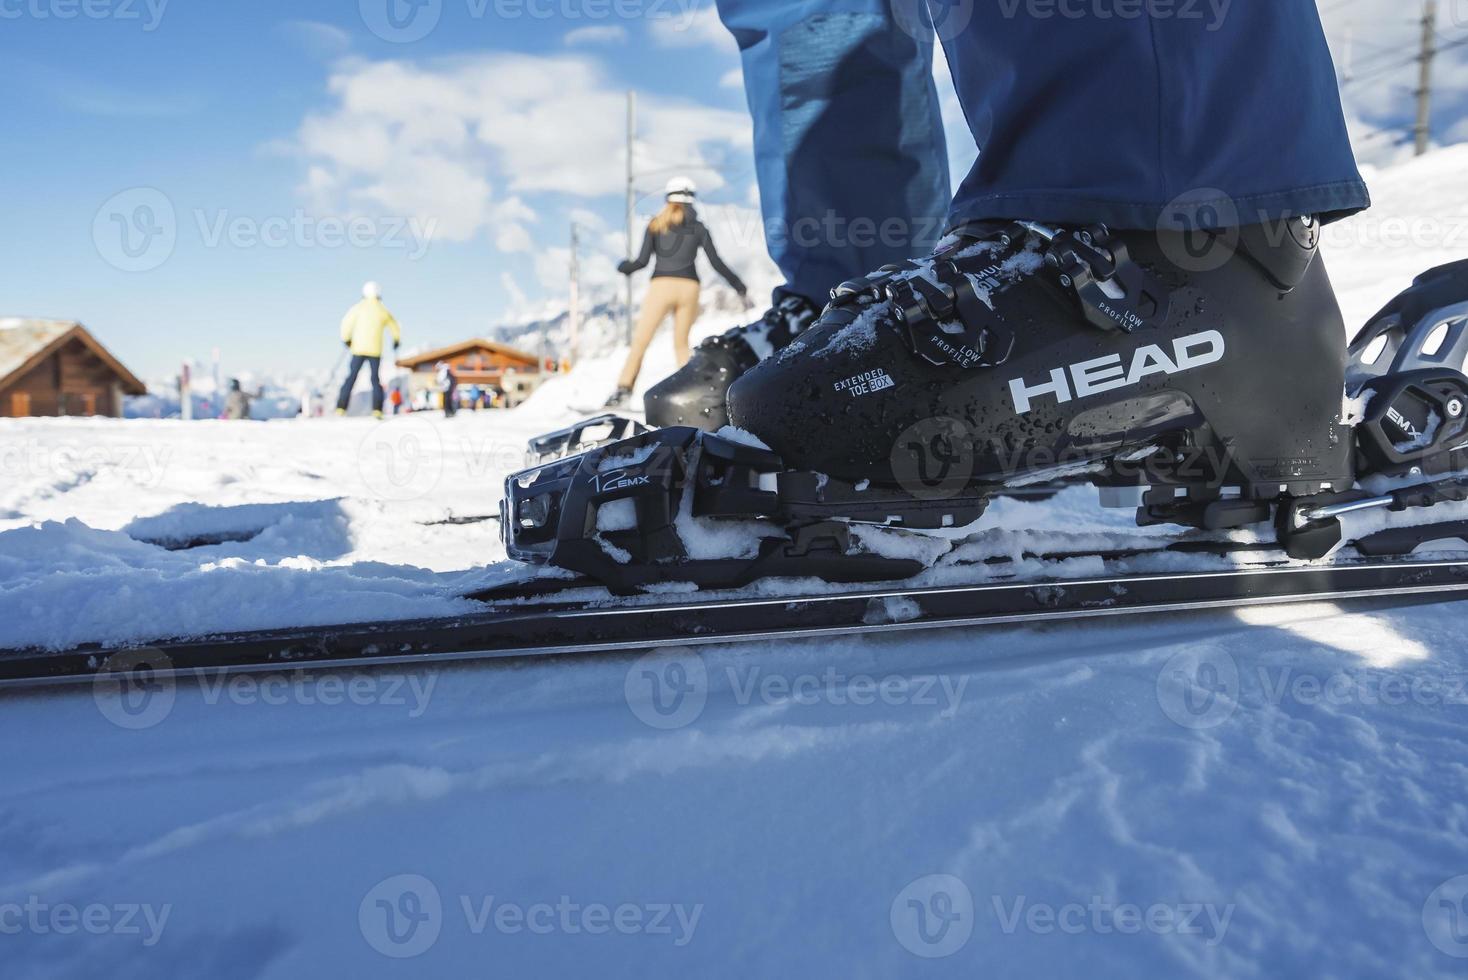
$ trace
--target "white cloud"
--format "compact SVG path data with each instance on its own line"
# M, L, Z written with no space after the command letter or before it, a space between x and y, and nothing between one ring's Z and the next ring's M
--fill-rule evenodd
M512 210L495 194L522 195L540 192L589 198L621 192L623 183L625 96L595 62L577 55L537 56L497 54L430 62L348 60L337 65L327 86L335 105L302 121L293 148L310 163L303 189L319 207L412 217L436 223L439 240L465 241L499 222L527 224L534 219ZM648 95L639 98L637 159L651 186L660 186L664 168L687 171L709 191L722 186L721 159L750 145L750 124L746 113L715 109L683 100ZM511 231L498 239L502 245L523 245L526 237Z
M534 250L534 244L529 232L523 225L508 223L495 226L495 247L501 252L507 253L530 252Z
M756 205L748 207L736 205L706 205L699 209L700 216L709 229L717 250L728 265L759 293L766 284L772 287L780 280L778 271L769 257L761 213ZM709 268L706 281L714 282L718 278Z
M571 221L584 230L594 232L604 231L607 226L606 222L600 214L585 208L572 208L569 214Z
M534 248L532 237L526 226L535 222L537 214L518 197L511 197L492 208L490 223L494 233L496 249L504 253L531 252Z
M530 223L537 219L537 213L519 197L511 197L499 203L494 210L494 218L498 220Z
M652 36L657 43L665 47L683 47L712 46L736 53L738 49L732 35L719 19L716 8L710 3L704 6L694 6L672 15L654 18L650 22Z
M566 291L569 280L570 266L570 247L551 246L540 250L535 257L535 271L538 283L548 293L554 294Z
M299 19L282 22L281 30L313 53L324 56L334 56L345 52L350 46L350 36L347 31L337 26L317 21Z
M594 25L573 29L565 34L563 41L567 46L618 44L625 43L629 36L626 28L619 25Z
M735 89L742 89L744 84L742 67L737 67L730 70L723 75L720 80L720 86L724 88Z
M615 257L619 262L621 258L629 257L625 239L625 233L622 228L608 229L601 235L597 250L606 255ZM636 231L631 251L635 251L640 244L642 231L639 227Z
M532 307L524 291L514 276L509 271L501 272L501 286L508 299L507 304L507 309L512 316L527 314Z

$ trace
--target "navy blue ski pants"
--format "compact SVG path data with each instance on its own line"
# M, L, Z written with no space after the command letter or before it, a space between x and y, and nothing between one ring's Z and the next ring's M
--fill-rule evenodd
M348 406L355 383L364 365L368 367L371 387L373 412L381 412L384 404L384 391L380 378L380 358L353 354L351 358L349 370L339 393L337 409L345 410Z
M719 13L741 47L746 92L754 123L757 175L771 254L793 291L820 301L837 282L928 250L940 231L968 220L1023 218L1059 224L1105 223L1121 229L1148 229L1169 221L1205 227L1257 223L1302 213L1337 218L1370 205L1347 136L1334 69L1314 0L717 0ZM941 40L979 158L950 200L947 156L931 68L934 37Z

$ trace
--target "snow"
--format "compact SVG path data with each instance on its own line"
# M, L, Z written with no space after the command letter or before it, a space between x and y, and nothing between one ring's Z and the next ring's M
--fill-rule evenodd
M1468 171L1468 143L1445 148L1388 169L1362 168L1374 201L1372 209L1323 229L1323 249L1350 331L1363 324L1419 274L1433 267L1468 258L1468 200L1461 176Z
M844 327L833 336L824 347L823 353L832 354L844 351L860 352L875 347L878 337L878 321L882 319L879 308L875 306L862 311L849 325Z
M731 425L725 425L716 433L719 437L729 442L765 451L770 451L769 445L752 433Z
M1468 954L1468 752L1466 603L1369 600L1012 627L741 644L689 652L450 667L170 680L125 695L109 687L5 693L0 909L7 978L125 976L767 975L833 977L944 975L1138 977L1459 977ZM367 420L198 421L0 420L0 646L131 639L233 628L454 613L464 590L506 578L493 513L528 436L575 421L574 406L603 400L619 366L614 352L587 361L514 412ZM1023 574L1095 575L1099 558L1046 564L1027 557L1042 538L1084 551L1136 548L1173 533L1096 507L1094 493L1074 489L1041 504L999 500L979 525L910 539L864 530L873 547L915 553L1010 558ZM1355 325L1430 264L1463 256L1461 245L1384 247L1348 231L1327 233L1328 259ZM1464 212L1468 147L1455 147L1373 178L1382 224ZM1163 574L1199 565L1195 555L1136 559L1126 566ZM896 600L872 606L875 626L901 625L913 609ZM670 366L660 337L643 378L651 384ZM778 599L804 584L760 582L746 592Z
M595 529L603 532L628 530L636 527L637 519L635 502L631 497L605 503L597 509Z
M0 379L12 375L37 353L79 325L74 322L66 321L9 317L0 317Z
M1340 417L1343 425L1353 426L1365 420L1372 400L1375 395L1375 389L1369 385L1364 385L1353 394L1349 393L1351 381L1348 377L1348 391L1343 403L1342 412Z
M674 521L674 527L688 557L694 560L714 560L722 558L751 558L758 555L761 543L764 539L781 534L778 529L756 523L733 522L697 517L692 514L692 495L684 494Z
M68 647L102 639L159 639L271 625L329 625L342 622L415 617L429 613L446 616L472 609L473 604L456 597L455 581L466 584L464 575L438 576L419 568L371 562L335 565L310 554L335 551L347 521L339 511L316 520L287 518L244 547L217 545L183 553L165 552L120 533L95 530L74 519L6 533L0 571L6 582L0 606L7 618L6 645Z
M622 356L615 351L584 361L572 375L553 377L524 405L511 412L418 413L377 422L369 419L297 418L245 423L143 419L0 419L0 614L0 648L139 642L218 631L451 615L473 607L459 596L500 574L483 566L505 559L496 519L506 477L525 467L528 438L584 418L572 405L601 402L614 384ZM638 394L673 368L671 345L664 333L648 353ZM725 331L740 314L706 315L694 340Z
M1426 425L1422 430L1399 441L1394 441L1393 446L1399 452L1405 453L1431 446L1436 438L1443 421L1442 417L1435 413L1431 413Z
M142 728L118 727L114 701L84 693L7 697L5 717L16 733L46 731L7 766L8 832L0 901L169 910L157 944L140 935L7 937L8 977L92 976L133 961L150 975L325 976L465 975L491 964L505 974L910 976L926 969L997 976L1067 975L1082 960L1091 976L1457 976L1462 966L1430 940L1458 949L1429 899L1468 867L1463 824L1462 605L1382 610L1367 605L1199 614L1122 625L1077 624L712 649L696 654L365 675L361 685L291 676L278 686L179 684L163 718ZM961 945L933 966L908 897L932 903L933 874L958 878ZM589 936L583 910L595 903L644 909L682 905L688 925ZM404 947L392 946L378 898L404 910L405 883L438 910ZM557 906L543 933L478 917L483 906ZM681 681L686 697L667 715L655 710L652 680ZM1124 905L1155 911L1141 925ZM377 951L413 952L404 963Z

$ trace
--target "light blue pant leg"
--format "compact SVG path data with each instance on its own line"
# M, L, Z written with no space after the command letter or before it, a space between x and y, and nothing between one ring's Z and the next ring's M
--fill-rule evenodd
M932 75L933 39L914 21L920 0L718 0L718 12L741 48L747 98L753 117L757 175L770 254L786 278L786 289L822 303L833 286L894 261L927 253L944 229L951 191L940 109Z

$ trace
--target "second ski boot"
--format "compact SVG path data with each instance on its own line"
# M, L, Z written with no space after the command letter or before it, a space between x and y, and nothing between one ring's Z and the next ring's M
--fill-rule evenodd
M646 393L644 399L645 413L648 424L654 427L689 426L713 432L728 424L726 401L729 386L746 371L785 347L815 321L820 311L810 300L792 293L784 293L759 322L730 330L706 341L694 350L688 363Z
M1177 483L1160 518L1195 524L1184 505L1214 505L1207 522L1252 523L1267 511L1253 502L1350 489L1353 483L1352 441L1341 419L1347 332L1318 249L1319 225L1310 218L1210 235L1203 243L1181 234L1054 229L1031 223L986 226L947 240L933 256L839 286L820 320L780 354L746 373L729 392L731 422L763 440L789 467L925 494L942 487L1005 487L1076 477L1151 485Z

